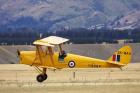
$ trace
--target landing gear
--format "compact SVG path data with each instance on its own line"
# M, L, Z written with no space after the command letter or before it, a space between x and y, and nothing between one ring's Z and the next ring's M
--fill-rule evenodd
M46 71L48 69L45 68L44 67L42 72L38 67L37 70L38 70L42 73L40 74L36 77L36 79L38 82L42 82L48 78L48 74L47 76Z
M48 75L47 77L47 74L39 74L36 79L37 79L38 82L42 82L47 79Z
M44 80L46 80L48 77L48 75L46 74L43 75Z

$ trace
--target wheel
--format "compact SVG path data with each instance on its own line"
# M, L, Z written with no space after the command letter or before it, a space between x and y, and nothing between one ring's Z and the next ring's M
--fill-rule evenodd
M36 79L37 79L38 82L43 82L44 80L44 75L43 74L39 74Z
M49 77L48 76L47 74L43 74L44 81L45 80Z
M40 82L42 82L48 78L48 75L46 74L39 74L37 77L37 81Z

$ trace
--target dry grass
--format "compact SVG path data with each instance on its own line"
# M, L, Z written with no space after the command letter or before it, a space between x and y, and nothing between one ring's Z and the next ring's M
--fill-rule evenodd
M57 86L45 87L18 87L0 88L0 93L140 93L140 85L101 85L95 86L97 85L93 85L91 86L59 86L55 87Z
M42 83L40 83L36 82L36 76L38 73L34 71L35 70L31 67L25 65L15 64L6 64L0 65L0 93L47 93L93 93L140 93L140 64L138 63L134 63L136 64L131 64L124 68L123 72L119 69L114 68L110 69L72 69L74 70L67 69L59 70L55 72L54 72L50 70L48 72L49 77L48 80ZM75 77L73 77L73 72L77 73Z

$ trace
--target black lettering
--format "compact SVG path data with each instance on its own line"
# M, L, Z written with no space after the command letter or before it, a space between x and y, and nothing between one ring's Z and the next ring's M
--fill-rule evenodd
M121 51L118 51L118 54L121 54Z
M118 54L122 54L127 55L131 55L131 52L122 51L118 51L117 55Z

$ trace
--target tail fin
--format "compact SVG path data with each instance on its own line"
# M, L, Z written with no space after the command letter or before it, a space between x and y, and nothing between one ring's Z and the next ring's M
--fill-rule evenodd
M130 63L132 54L132 50L130 46L125 46L123 47L113 54L108 60L111 61L115 61L123 64L127 64Z

